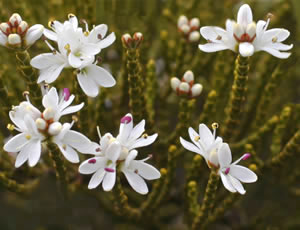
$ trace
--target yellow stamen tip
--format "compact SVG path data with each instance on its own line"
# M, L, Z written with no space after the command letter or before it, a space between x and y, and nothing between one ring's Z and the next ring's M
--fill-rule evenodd
M212 124L212 128L215 129L217 129L219 126L219 124L215 122Z
M13 131L15 128L16 127L12 124L8 124L7 127L8 130Z
M31 139L31 135L28 134L25 136L27 140L30 140Z
M200 140L200 136L196 136L194 139L195 141L199 141Z
M147 137L148 139L148 133L147 135L146 133L141 136L146 139Z

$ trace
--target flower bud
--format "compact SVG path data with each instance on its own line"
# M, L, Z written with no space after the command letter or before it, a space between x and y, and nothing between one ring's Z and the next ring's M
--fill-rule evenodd
M190 88L189 84L185 82L181 82L179 85L179 92L182 93L188 93L190 89Z
M200 20L198 18L194 18L190 20L190 27L195 30L199 28L200 26Z
M47 126L47 124L45 120L41 118L37 118L39 119L36 119L35 123L36 123L37 128L40 130L44 130Z
M3 33L0 31L0 45L5 46L7 45L7 36Z
M140 45L144 38L142 33L138 32L136 32L135 34L134 32L133 38L135 42L136 42L135 47L138 47Z
M199 41L200 37L200 33L198 31L194 31L190 33L189 36L188 40L191 42L195 42Z
M7 23L1 23L0 25L0 29L4 34L8 36L11 32L11 28L9 24Z
M244 57L252 56L254 52L254 46L250 43L246 42L242 42L241 44L240 42L239 49L239 53Z
M180 27L178 28L185 34L189 33L190 29L189 25L185 24Z
M41 24L37 24L35 25L30 27L27 32L25 38L25 42L26 46L30 46L36 42L43 34L44 30L44 26L40 25Z
M130 47L132 42L132 38L130 34L127 33L123 35L121 39L122 39L123 44L127 47Z
M10 34L8 37L8 44L14 46L20 46L21 44L21 39L20 35L16 34Z
M172 77L170 82L171 84L171 88L176 91L179 86L181 82L178 78L174 77L173 78Z
M44 110L43 115L43 116L45 120L49 120L54 118L55 112L52 108L48 108Z
M188 83L193 83L194 79L194 75L192 71L190 70L189 70L185 72L183 76L183 81L187 82Z
M9 22L13 27L17 27L21 22L22 20L21 16L17 13L15 13L10 17Z
M178 19L177 25L179 29L180 28L184 25L187 25L188 23L188 19L185 15L181 15Z
M55 122L53 123L49 126L48 131L49 134L55 136L53 135L58 135L61 131L63 126L62 125L60 122Z
M28 26L28 25L26 21L22 21L19 25L17 29L17 33L21 35L25 34L26 30L27 32Z
M191 95L192 97L196 97L200 95L202 91L203 87L201 84L194 84L191 89Z

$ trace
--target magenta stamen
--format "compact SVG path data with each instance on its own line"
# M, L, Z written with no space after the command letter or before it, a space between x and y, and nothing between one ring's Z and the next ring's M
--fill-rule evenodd
M229 169L231 168L227 168L225 171L226 176L229 172L231 170Z
M96 162L96 159L90 159L88 162L88 163L93 164L97 163Z
M101 152L101 149L100 148L96 148L95 152L96 151L97 152Z
M64 88L63 91L64 100L67 101L68 101L70 96L70 92L68 88Z
M246 155L245 153L242 159L242 160L246 160L251 157L251 154L250 153L246 153Z
M125 117L121 118L121 123L125 123L126 124L130 122L131 122L132 118L129 116L123 116Z
M115 170L111 168L105 168L105 171L108 172L112 173L116 171Z

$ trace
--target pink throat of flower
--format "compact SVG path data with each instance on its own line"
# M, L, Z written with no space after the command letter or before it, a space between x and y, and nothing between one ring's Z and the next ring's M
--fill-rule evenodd
M246 153L246 155L245 153L242 159L242 160L246 160L250 158L251 156L251 154L250 153Z
M230 172L230 168L226 168L225 173L226 175Z
M246 33L243 34L239 37L237 37L234 33L234 38L239 42L247 42L252 43L254 40L256 36L256 34L252 37L250 37L250 35Z
M130 121L131 123L132 118L129 116L125 116L121 118L121 123L128 124Z
M70 96L70 92L68 88L64 88L63 91L64 100L67 101L68 101Z
M87 162L90 164L95 164L96 163L96 159L91 159Z
M106 172L113 173L116 171L114 169L110 168L106 168L104 169Z

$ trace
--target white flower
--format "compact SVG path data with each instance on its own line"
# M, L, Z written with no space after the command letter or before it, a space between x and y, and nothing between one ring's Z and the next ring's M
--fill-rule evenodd
M289 32L284 29L274 29L266 31L269 22L260 21L256 24L253 19L251 8L246 3L239 8L237 19L237 22L228 19L226 22L226 30L219 27L209 26L202 27L200 30L201 35L209 42L203 45L199 45L200 49L205 52L214 52L229 49L235 52L239 52L243 57L252 56L254 52L257 52L263 50L278 58L285 58L289 57L290 53L280 52L281 51L286 51L292 48L294 45L285 45L280 42L284 41L289 36Z
M123 164L121 169L129 183L132 188L137 192L141 194L146 194L148 193L148 189L147 185L144 180L144 179L148 180L152 180L159 179L161 175L159 171L155 168L149 164L148 164L144 162L150 158L151 157L148 157L142 160L135 160L135 159L137 155L138 154L136 150L132 150L126 159L124 164Z
M0 45L9 47L14 48L20 48L22 45L22 48L27 48L33 44L42 36L44 29L43 25L38 24L34 25L29 28L29 27L26 21L23 21L20 15L16 13L14 13L10 18L8 22L6 23L1 23L0 26Z
M107 38L103 39L108 29L106 25L100 25L94 28L91 32L87 31L83 32L82 28L78 27L78 21L75 16L71 15L68 20L63 23L56 21L50 23L53 31L46 29L44 34L49 39L57 42L58 50L54 48L46 41L47 44L52 51L51 53L46 53L38 55L31 60L31 65L40 70L40 75L38 79L38 84L44 81L47 83L51 83L56 80L64 68L72 68L76 69L77 75L77 79L84 93L91 97L97 96L99 92L99 86L108 87L114 86L116 82L112 75L105 69L96 65L95 59L95 55L99 53L103 47L105 48L114 42L115 38L114 33L110 34Z
M47 117L48 120L52 118L55 122L59 120L61 116L77 112L78 111L84 106L84 103L74 106L70 106L70 105L73 101L75 97L73 94L69 95L70 93L68 89L64 89L64 93L60 98L58 95L56 88L52 87L48 92L48 93L43 96L43 98L42 102L45 109L48 113L52 111L51 117Z
M234 193L234 192L238 192L241 194L245 194L246 190L245 192L243 185L242 186L241 182L246 183L252 183L257 181L257 176L254 172L247 168L243 166L237 165L241 160L245 160L249 158L251 154L245 154L239 159L233 163L230 162L232 162L232 158L230 149L228 145L229 144L223 143L219 149L218 154L219 161L220 165L219 173L221 177L221 179L226 189Z
M223 141L221 137L216 137L216 131L217 125L213 123L213 129L214 129L213 133L211 132L205 124L200 124L199 127L199 133L197 133L194 129L190 127L188 130L190 138L191 139L193 143L191 143L185 140L181 137L180 136L180 141L184 148L188 150L199 154L204 157L209 167L213 167L217 168L219 167L218 150L221 145Z
M4 151L18 153L15 164L15 167L19 167L27 161L30 167L32 167L36 165L40 159L42 142L46 140L51 141L58 145L59 148L66 159L73 163L79 162L79 158L77 153L74 149L82 153L96 154L99 145L90 141L87 137L76 131L70 130L72 125L68 123L62 124L58 121L61 116L75 112L76 112L82 108L83 104L75 106L69 106L72 102L74 98L74 95L64 94L62 99L60 101L55 88L52 88L43 98L43 104L46 108L42 113L30 103L28 96L27 101L21 102L19 106L15 106L9 113L10 118L16 127L13 128L21 133L10 139L4 146Z

